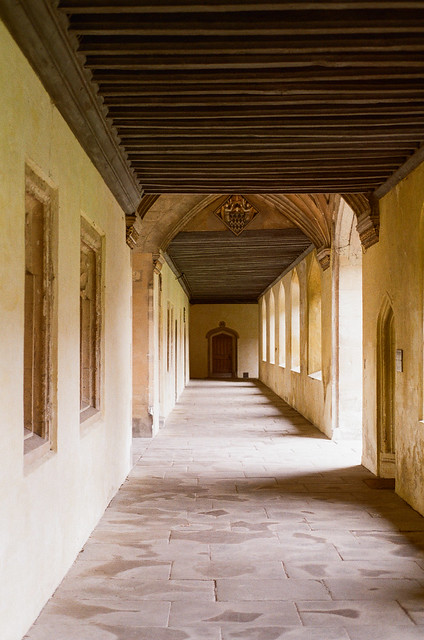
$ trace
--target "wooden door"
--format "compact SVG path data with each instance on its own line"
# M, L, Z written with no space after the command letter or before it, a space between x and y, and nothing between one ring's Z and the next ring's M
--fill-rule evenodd
M230 377L233 373L233 339L231 336L224 334L218 334L212 338L212 374L214 375Z

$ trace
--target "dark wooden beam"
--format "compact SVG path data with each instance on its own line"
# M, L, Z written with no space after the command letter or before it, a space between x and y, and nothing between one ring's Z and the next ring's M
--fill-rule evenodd
M251 56L264 53L276 55L287 54L292 55L309 53L313 55L320 53L343 53L378 52L385 51L389 57L394 52L404 53L406 58L411 57L411 52L423 52L424 44L422 37L417 34L409 34L406 39L403 33L379 36L370 39L366 34L355 33L339 37L325 39L311 35L305 38L288 36L283 39L279 37L256 38L234 37L230 39L220 36L196 38L189 35L165 39L146 38L142 39L132 36L82 36L79 41L79 51L85 55L96 55L109 56L124 55L141 56L184 55L197 56L230 54L234 56L247 55Z
M400 130L404 127L415 127L421 131L424 126L424 113L418 112L414 115L382 115L378 113L370 116L357 115L346 118L342 116L334 116L332 120L316 118L311 115L310 120L292 115L284 118L272 117L250 121L248 119L212 118L208 121L198 120L194 117L172 121L152 118L134 119L115 119L115 124L120 134L129 134L133 137L149 134L154 135L155 131L182 134L198 131L200 135L215 135L215 131L244 132L276 132L280 131L285 133L293 131L297 134L306 131L323 132L323 123L325 122L325 130L331 134L335 130L349 131L364 130L377 132L381 128L390 128L390 130Z
M351 68L342 66L326 68L318 65L291 69L287 70L283 68L271 69L263 69L259 75L256 70L243 69L215 70L211 69L183 70L171 70L164 69L150 70L128 70L110 69L92 70L94 80L99 83L114 83L130 85L146 84L151 85L162 84L180 87L187 84L196 86L202 83L217 85L248 83L258 86L269 82L290 83L299 83L300 81L334 83L340 81L363 81L422 79L424 71L418 67L410 67L406 62L404 67L382 67L378 68L360 67Z
M235 56L227 54L211 54L202 56L196 53L181 55L170 53L166 55L141 55L137 57L132 55L99 56L87 55L86 66L92 69L147 70L165 69L172 70L198 70L211 68L216 69L278 69L282 68L289 69L316 64L320 66L337 67L343 66L347 67L388 68L408 66L422 70L424 62L422 51L410 52L408 56L405 52L377 51L379 52L351 52L343 53L342 58L340 53L325 53L269 54L242 54Z
M208 189L200 190L196 187L192 188L185 187L184 190L176 185L172 185L158 189L157 187L145 188L145 194L170 195L178 195L185 194L189 195L200 194L209 194L212 192ZM285 186L277 185L273 188L268 188L261 189L261 194L273 194L277 192L275 187L278 187L278 193L287 194L293 193L306 195L311 193L311 183L307 186L297 185L294 192L293 185ZM343 189L340 184L336 185L328 185L324 187L321 185L316 185L315 193L339 194ZM350 193L362 193L365 191L371 191L379 185L359 185L349 185L348 189ZM223 195L230 195L238 191L230 188L225 188L220 191ZM242 191L247 194L257 194L259 189L249 188L245 187Z
M204 139L200 137L180 138L161 137L157 138L146 137L141 139L123 139L122 141L127 151L130 155L149 150L194 150L224 150L230 148L235 150L264 148L270 150L275 148L282 149L317 149L321 148L330 149L336 149L347 146L351 149L358 146L362 148L369 148L416 149L416 136L409 133L401 134L356 137L342 136L334 136L328 139L312 137L308 138L297 136L268 137L228 136L223 137L217 136Z
M248 2L241 0L209 0L205 2L186 0L158 0L151 2L136 0L128 0L118 3L114 0L61 0L60 7L67 13L96 14L113 13L117 14L126 13L143 14L158 13L203 13L251 12L258 11L258 3ZM335 0L324 1L299 0L288 3L284 0L270 2L265 0L259 6L261 12L273 12L290 8L290 11L309 12L318 10L337 11L354 9L358 11L365 10L374 10L376 6L375 0L350 0L345 1ZM386 10L412 9L417 10L424 9L424 2L419 0L380 0L378 4L379 9Z
M138 159L161 156L162 158L171 157L179 157L189 159L208 160L213 154L218 157L230 159L236 162L240 159L241 155L246 154L249 158L252 154L251 149L235 145L224 148L203 147L198 149L190 149L183 145L175 149L165 148L159 150L154 148L148 149L138 149L136 153L128 154L130 159ZM328 145L324 145L321 149L304 149L277 147L272 149L268 148L255 148L255 160L281 158L281 154L285 153L287 158L304 160L313 157L317 160L327 159L350 158L352 154L352 149ZM407 144L402 145L389 143L381 143L377 145L370 145L366 148L360 147L357 151L358 158L369 157L390 157L394 154L411 153L416 149Z
M178 132L156 130L149 135L140 133L134 136L120 135L121 142L128 148L137 148L152 144L180 144L207 145L210 141L215 145L219 144L240 143L246 142L266 144L276 143L295 144L314 144L320 142L338 142L351 143L389 141L396 142L409 141L415 144L418 137L424 134L424 128L417 129L409 128L403 131L381 129L376 132L358 131L348 131L329 134L325 132L318 133L319 129L309 130L306 134L301 130L285 135L286 131L277 131L272 136L272 130L234 131L226 129L203 135L201 130Z
M424 33L424 23L419 18L416 9L397 8L390 11L373 8L366 12L354 10L333 12L330 21L327 11L321 8L315 11L302 13L296 10L263 12L258 4L259 10L248 12L226 12L224 21L221 14L211 12L206 18L202 13L191 13L184 15L177 13L159 13L155 11L141 15L126 14L119 11L118 17L112 13L106 13L99 16L95 14L70 14L70 28L79 34L161 36L188 35L195 36L235 36L278 35L305 36L311 34L320 34L328 37L358 32L375 34L408 33Z
M336 95L407 96L411 93L424 93L424 67L421 79L413 81L409 80L402 82L389 80L356 83L339 81L335 78L333 83L311 82L306 84L302 81L285 84L280 81L256 84L247 82L235 84L222 84L217 86L210 83L199 83L195 85L177 85L140 83L136 86L124 84L102 84L101 89L102 94L106 99L107 104L111 104L119 98L132 101L147 97L158 96L171 96L175 98L183 96L208 96L227 95L264 96L269 95L282 96L323 94L324 88L327 95Z
M234 161L218 161L206 164L194 161L180 162L172 162L164 160L156 162L146 162L134 160L133 164L138 174L150 175L183 174L198 175L206 172L212 175L236 174L240 172L245 174L256 173L266 175L288 171L299 171L298 161L294 162L286 161L246 162L240 163L235 168ZM382 168L388 171L395 170L404 161L404 156L397 158L350 159L343 167L368 169L373 167ZM301 162L302 170L323 168L333 170L340 166L340 159L325 159L320 161L318 167L316 160L307 160Z
M406 103L384 104L359 104L353 105L348 102L344 104L333 103L330 110L327 104L313 105L296 104L290 109L283 105L271 105L265 110L259 106L255 107L246 106L242 109L232 106L222 107L218 106L200 106L191 108L170 106L166 107L144 107L140 106L114 107L109 108L109 116L120 120L137 118L141 121L145 118L157 120L161 119L174 120L191 118L196 120L209 119L233 118L237 120L255 119L255 122L264 119L280 117L283 121L286 117L306 118L310 119L319 117L322 121L331 120L336 116L342 116L346 119L352 116L365 116L374 115L380 117L391 115L399 117L404 116L418 115L422 116L424 111L424 102L411 104Z
M214 178L235 176L246 177L280 177L284 174L286 175L299 173L299 168L292 166L279 166L267 169L258 166L246 167L240 167L236 170L232 167L222 167L216 168L199 166L199 168L176 167L164 167L159 165L154 167L145 167L137 169L137 174L142 179L152 177L164 177L177 179L189 175L193 178L209 177ZM362 172L367 174L379 172L387 175L396 170L398 165L392 162L388 163L378 161L370 165L360 164L345 166L342 169L344 173L351 173ZM320 167L313 166L314 173L330 173L335 171L336 164L334 162L326 166ZM302 164L302 171L306 170Z

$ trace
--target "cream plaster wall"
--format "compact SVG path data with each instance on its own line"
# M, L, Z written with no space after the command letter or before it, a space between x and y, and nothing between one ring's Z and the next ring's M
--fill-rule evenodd
M336 222L333 245L332 273L333 283L333 398L332 403L333 439L362 439L362 391L363 381L362 329L362 246L356 227L357 219L350 207L342 200Z
M154 389L159 386L156 359L153 355L157 352L157 329L158 317L154 303L156 288L154 282L158 275L155 271L152 253L140 253L132 251L132 276L133 280L132 297L132 338L133 366L132 381L133 385L132 404L132 425L134 437L148 437L157 432L159 425L158 397Z
M424 164L422 164L380 201L380 238L378 243L372 247L363 255L364 353L364 441L363 463L373 472L377 472L377 426L376 379L377 323L380 311L385 301L389 301L393 308L396 334L396 348L404 350L404 371L395 373L396 491L413 507L424 514L424 478L422 471L424 452L423 369L423 272L424 246L423 223L424 189Z
M162 267L157 283L162 289L157 298L159 318L158 319L159 337L158 342L159 352L160 414L160 421L165 420L175 404L189 379L189 299L179 283L176 275L165 262ZM170 329L172 335L168 335L168 308L172 325Z
M218 327L221 321L225 322L227 328L235 330L239 335L237 373L238 377L242 377L244 372L248 373L250 378L258 378L258 337L259 325L257 304L200 304L190 306L190 373L192 378L208 378L208 342L206 335L209 331Z
M134 436L151 437L155 435L173 407L189 378L188 345L189 301L175 274L168 265L163 254L141 253L133 252L132 260L133 276L133 408L132 423ZM168 359L168 306L172 317L172 331L170 335L169 354ZM177 338L175 334L175 321L177 321Z
M275 364L271 364L268 350L267 361L260 360L260 379L275 392L308 419L330 438L332 433L331 412L331 343L332 326L331 322L332 296L331 268L321 273L322 304L321 310L322 344L322 371L318 374L308 375L307 281L315 252L307 255L295 268L299 279L300 289L300 371L292 370L291 345L291 286L293 269L276 282L272 288L275 298L276 317L278 313L278 296L281 281L285 289L285 302L286 332L285 339L286 349L285 366L280 366L279 341L279 324L277 316L275 324L276 336L275 343L277 350L275 357ZM271 289L260 300L260 309L265 296L268 308ZM267 334L267 344L270 345L270 336ZM267 324L269 333L269 320Z
M0 453L0 637L4 640L20 640L64 575L130 468L131 426L131 285L130 252L125 243L125 225L123 213L57 111L27 62L4 27L0 24L0 79L2 106L0 113L0 163L2 178L0 194L0 300L0 412L0 431L2 442ZM24 465L23 444L24 214L25 162L57 190L59 203L57 263L55 276L57 332L55 351L57 363L56 406L57 450L49 453L30 468ZM103 363L102 413L82 430L79 421L79 321L80 219L81 213L105 234L104 272Z

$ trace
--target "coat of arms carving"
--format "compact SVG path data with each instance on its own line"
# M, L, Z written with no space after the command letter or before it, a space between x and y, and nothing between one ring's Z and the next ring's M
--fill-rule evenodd
M258 213L258 212L247 200L243 195L230 195L218 209L214 212L235 235L240 235Z

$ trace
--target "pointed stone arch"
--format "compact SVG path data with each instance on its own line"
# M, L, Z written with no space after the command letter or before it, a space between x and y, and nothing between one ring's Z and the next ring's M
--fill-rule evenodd
M308 335L308 374L321 374L322 364L322 336L321 317L322 295L321 273L316 258L312 256L307 283L307 313Z
M269 350L269 355L268 360L271 364L275 364L275 356L276 344L275 340L276 328L276 312L275 297L272 288L269 292L268 309L268 330L269 334L268 338Z
M261 358L263 362L267 362L267 343L268 345L267 336L267 301L265 295L261 299L261 305L260 309L261 315Z
M378 475L384 477L395 477L395 440L396 436L395 419L395 375L396 343L395 318L391 301L388 294L382 304L377 323L377 417L377 465Z
M300 335L301 327L301 311L300 307L301 303L300 288L300 283L297 271L295 267L292 274L290 291L291 315L290 343L291 347L291 369L300 373L301 361Z
M330 266L331 252L331 228L332 220L337 209L340 198L337 194L271 194L263 196L265 201L273 204L284 215L308 236L316 247L318 260L322 269L325 270Z
M362 437L363 352L362 327L362 245L356 228L357 219L353 210L342 197L335 222L335 230L333 244L332 278L333 282L332 299L332 346L333 360L332 383L332 411L333 439L348 439L360 441Z
M283 281L281 281L278 290L278 364L283 367L287 366L286 365L286 302L285 287Z

